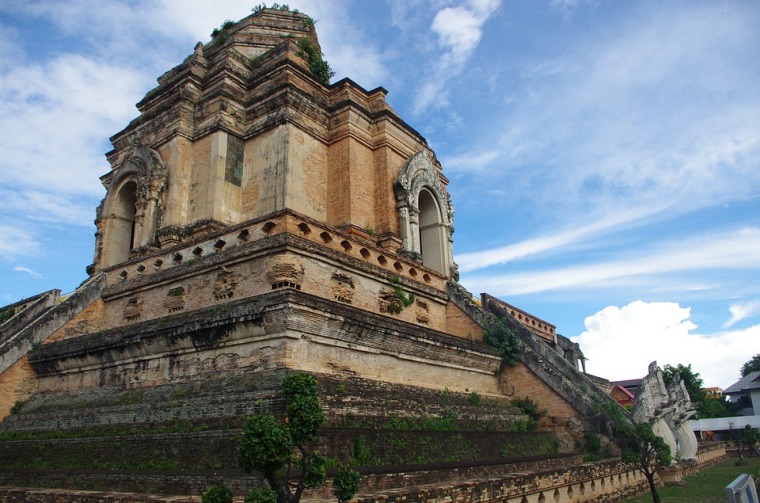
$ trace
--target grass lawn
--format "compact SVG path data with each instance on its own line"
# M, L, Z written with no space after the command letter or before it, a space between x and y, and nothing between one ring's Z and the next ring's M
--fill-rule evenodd
M749 458L745 456L746 466L737 466L733 465L739 458L728 458L696 474L686 478L681 486L664 486L657 489L663 503L726 503L724 488L738 476L744 473L753 474L756 478L760 469L760 459L755 457ZM627 500L622 503L652 503L651 493L647 492L635 498Z

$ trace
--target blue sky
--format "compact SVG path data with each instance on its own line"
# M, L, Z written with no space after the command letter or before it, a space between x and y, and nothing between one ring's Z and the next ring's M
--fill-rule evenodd
M422 0L293 0L287 3L315 18L322 48L338 79L348 76L368 89L383 85L396 112L425 136L444 167L455 207L455 255L464 285L476 295L487 291L556 325L559 332L579 341L589 360L588 371L614 380L644 376L648 362L691 364L708 385L727 387L737 379L741 364L760 352L760 35L760 3L756 1ZM138 114L134 106L164 72L179 63L224 20L248 16L254 3L235 1L173 1L7 0L0 4L0 233L0 305L55 287L68 293L85 279L85 267L92 261L95 208L104 194L98 178L108 171L109 138Z

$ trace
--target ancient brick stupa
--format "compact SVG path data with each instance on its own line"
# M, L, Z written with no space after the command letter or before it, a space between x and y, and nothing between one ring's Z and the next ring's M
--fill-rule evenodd
M357 465L373 466L457 463L481 467L507 458L571 460L578 441L605 421L598 401L611 401L578 370L580 351L545 321L487 295L476 300L458 284L452 251L453 209L442 168L424 139L389 107L383 87L368 91L347 78L329 85L313 21L302 13L264 9L217 32L215 37L165 74L138 105L140 115L112 138L111 169L101 179L108 192L97 210L96 250L88 278L74 294L61 301L57 289L6 307L0 337L0 447L0 484L92 487L195 495L220 477L241 493L258 479L234 471L213 475L208 470L236 470L235 440L244 416L266 409L281 411L280 381L287 370L306 371L317 376L328 420L323 449ZM483 341L484 321L493 315L506 319L522 341L516 366L506 365L497 349ZM548 413L534 433L515 434L529 419L511 400L528 396ZM453 431L409 434L445 418ZM350 458L361 443L373 452L367 459ZM172 477L150 478L153 468L177 471ZM78 469L78 477L56 476L56 469ZM65 439L88 437L86 445ZM415 444L426 437L428 448Z

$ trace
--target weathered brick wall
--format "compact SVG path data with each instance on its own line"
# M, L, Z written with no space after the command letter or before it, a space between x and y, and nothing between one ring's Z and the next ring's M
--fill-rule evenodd
M538 402L540 408L544 408L548 410L548 415L562 418L566 418L575 416L579 413L549 386L545 382L541 380L522 363L519 363L513 367L506 367L501 377L502 382L511 390L514 390L514 398L521 398L527 397Z
M80 336L105 329L106 322L105 317L105 304L102 298L97 298L80 312L75 315L60 328L42 342L42 344L48 344L56 341Z
M35 345L39 344L64 325L74 316L88 306L98 298L103 290L105 279L101 274L89 279L75 292L71 296L47 309L43 314L21 329L4 340L0 344L0 373L3 372L26 354Z
M503 475L496 475L438 484L422 485L400 489L366 493L361 490L353 501L358 503L387 502L431 501L466 502L494 502L517 503L554 501L564 503L578 503L583 502L606 503L620 501L647 490L646 480L640 472L632 467L616 461L580 464L574 466Z
M0 420L6 417L10 414L12 408L18 403L28 398L37 388L36 377L30 365L26 356L24 356L10 367L0 374Z
M14 335L49 308L59 301L60 290L55 289L37 295L6 306L0 307L0 311L4 314L9 312L13 315L4 322L0 322L0 345Z
M563 462L537 461L506 465L495 465L461 468L406 470L401 474L398 466L388 473L368 473L363 469L361 490L352 501L366 503L424 501L479 502L484 503L498 501L510 503L554 501L562 503L579 503L583 502L608 503L620 501L647 490L646 480L637 470L616 461L580 464L572 457ZM243 495L261 482L238 473L219 471L200 474L180 474L169 477L160 473L106 472L96 473L62 472L57 474L30 472L25 474L29 487L36 482L66 486L67 481L78 480L95 491L101 487L119 488L124 491L136 491L135 486L163 488L165 494L201 494L208 486L222 484L232 488L235 494ZM24 503L60 502L129 503L141 501L176 502L200 501L198 497L164 497L145 494L99 493L80 491L45 489L21 489L10 487L0 487L0 501ZM332 499L330 484L319 490L306 492L304 501Z
M481 341L483 338L483 328L477 323L466 313L454 303L449 301L446 307L446 329L447 333L472 340Z

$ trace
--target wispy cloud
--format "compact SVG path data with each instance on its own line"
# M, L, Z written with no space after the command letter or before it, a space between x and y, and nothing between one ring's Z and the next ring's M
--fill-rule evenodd
M730 319L722 326L725 328L729 328L742 320L756 316L760 313L760 299L756 299L750 301L737 303L730 305L729 308L731 315Z
M501 0L471 0L455 6L445 7L437 12L431 24L431 30L436 35L438 44L443 52L437 60L435 69L430 72L430 77L422 85L417 94L414 110L417 115L429 108L444 105L448 99L444 90L447 81L461 72L481 39L483 25L494 11L500 6Z
M20 272L25 273L35 279L39 279L43 277L43 275L24 266L16 266L13 270Z
M660 208L640 208L635 210L608 215L598 220L580 227L531 238L516 243L501 247L474 252L459 254L455 257L461 272L470 272L496 265L502 265L512 261L532 256L548 254L566 249L570 246L586 242L610 232L619 232L629 225L638 224L645 217L657 212Z
M581 219L592 209L606 208L611 211L645 205L671 206L689 209L757 193L760 177L756 159L760 158L760 124L754 117L760 116L760 88L755 84L760 76L751 48L757 45L755 17L708 2L695 6L674 3L654 9L631 9L627 17L606 29L594 24L586 37L578 37L554 53L543 51L530 61L514 62L508 92L496 92L493 97L516 96L494 113L503 120L475 142L474 151L498 151L503 153L490 164L488 186L499 183L519 187L545 215Z
M649 285L653 288L661 286L663 281L657 275L678 272L715 269L741 269L758 270L757 251L760 247L760 228L747 228L736 231L696 237L674 243L659 244L655 247L637 249L634 253L618 254L612 259L600 262L557 268L547 268L534 272L512 273L490 273L486 275L467 275L463 281L467 285L476 285L480 289L496 295L515 295L558 290L595 288L626 285ZM518 248L512 253L516 256L523 251ZM536 251L526 246L528 252Z
M497 150L489 150L481 152L465 154L447 157L442 159L442 164L446 166L448 172L474 172L485 168L497 159L502 154Z
M79 55L60 55L52 60L32 65L0 69L0 141L4 154L0 159L0 174L5 182L0 190L4 203L3 213L16 220L23 218L79 225L92 225L94 208L104 192L97 177L111 169L103 155L108 148L102 131L116 131L131 118L134 103L138 96L131 87L145 79L128 68L98 62ZM116 82L108 78L118 76Z
M12 260L18 257L35 255L40 252L41 247L40 243L34 234L15 225L0 224L0 258L7 260Z
M691 310L676 303L634 301L622 307L609 306L585 319L585 332L573 339L580 344L587 359L587 372L614 380L619 380L643 377L647 372L647 365L655 359L659 365L692 364L692 368L702 376L705 385L727 387L738 379L740 367L747 358L747 348L755 347L760 333L760 325L741 330L698 334L696 324L691 321Z

